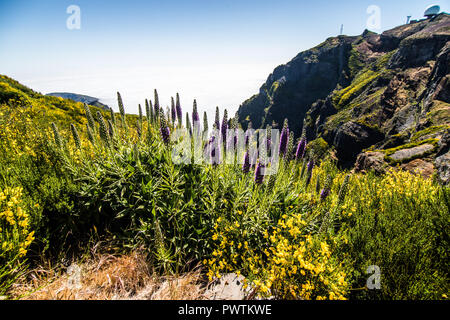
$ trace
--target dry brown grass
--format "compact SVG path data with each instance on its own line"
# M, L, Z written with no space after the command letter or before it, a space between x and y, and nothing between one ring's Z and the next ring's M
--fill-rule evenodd
M68 268L55 268L48 263L42 267L34 269L22 277L13 287L12 294L15 298L30 300L105 300L124 299L187 300L196 300L205 299L200 273L196 271L178 276L168 276L164 277L158 276L149 268L145 255L137 251L126 255L117 256L105 254L100 254L79 265L73 264Z

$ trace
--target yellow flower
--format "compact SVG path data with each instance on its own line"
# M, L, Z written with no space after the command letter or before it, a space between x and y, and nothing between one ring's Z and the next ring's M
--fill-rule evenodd
M20 248L19 251L19 256L25 256L27 252L27 250L23 248Z

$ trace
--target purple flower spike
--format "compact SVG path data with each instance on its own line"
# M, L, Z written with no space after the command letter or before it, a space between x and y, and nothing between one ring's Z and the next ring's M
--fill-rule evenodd
M254 182L259 185L262 184L264 177L261 172L263 167L263 166L259 161L255 171L255 175Z
M271 150L272 142L270 138L267 138L266 142L267 150Z
M199 116L197 112L195 113L193 113L193 119L194 123L198 123L199 121Z
M179 95L177 92L176 99L176 112L178 120L181 125L182 122L182 118L183 114L182 109L180 103Z
M197 104L196 100L194 100L194 104L193 109L192 117L194 125L198 123L199 123L200 120L199 115L197 109Z
M220 163L219 157L219 153L220 151L217 144L215 135L210 138L209 144L210 152L210 156L211 164L216 165Z
M283 128L280 139L280 146L279 148L280 154L285 155L287 151L288 140L289 136L289 129L287 128Z
M322 190L320 194L320 199L323 201L327 198L331 191L329 188L326 188L322 189Z
M162 138L165 144L169 144L170 140L170 131L169 127L165 126L165 123L164 126L161 127L160 130Z
M314 167L314 161L312 160L310 160L307 165L307 168L308 172L312 172L312 171Z
M224 145L226 144L227 139L228 121L228 114L226 109L225 109L223 118L222 123L221 129L221 133Z
M302 138L298 145L296 153L296 160L303 159L305 154L307 141L306 138Z
M242 167L242 169L244 173L248 173L250 169L250 160L248 150L245 154L244 159L244 163Z
M172 103L171 108L171 116L172 122L175 122L176 118L176 111L174 106Z

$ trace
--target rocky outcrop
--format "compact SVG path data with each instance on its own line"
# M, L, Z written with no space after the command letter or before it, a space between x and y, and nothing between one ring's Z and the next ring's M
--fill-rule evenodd
M450 180L450 152L447 152L447 153L441 156L437 157L435 162L436 164L437 173L437 177L440 182L444 184L449 184Z
M425 161L421 159L415 159L401 166L401 168L412 173L419 174L427 178L431 178L433 175L435 171L434 166L433 164L427 161Z
M450 184L450 130L447 130L446 132L440 140L438 145L439 151L438 149L437 156L435 162L436 169L437 173L437 177L439 181L445 184Z
M348 122L341 126L340 126L335 136L333 143L336 149L338 158L344 163L349 162L353 164L358 154L364 149L384 139L384 136L378 131L368 127L367 126L352 122Z
M407 160L413 158L419 157L429 152L434 149L434 146L430 144L424 144L419 146L411 148L403 149L400 150L395 152L391 155L390 154L390 158L398 162L398 161L402 161Z
M315 139L323 139L335 152L341 165L348 167L355 166L365 171L370 164L376 167L385 165L379 154L395 148L395 152L389 152L390 163L399 164L407 169L414 166L427 167L420 172L429 172L432 166L438 171L444 167L434 161L443 154L436 145L450 126L450 15L442 14L434 18L398 27L379 34L366 31L360 36L355 37L341 36L328 39L317 47L301 53L287 64L277 67L261 88L259 93L242 104L236 114L244 129L251 121L254 128L264 128L268 125L281 126L286 117L289 121L289 125L298 138L303 131L312 145ZM428 139L431 143L425 144L421 142ZM378 153L365 153L367 149ZM419 161L411 162L420 158L426 165Z
M384 173L388 166L384 159L385 154L381 152L367 152L359 154L355 164L355 170L358 172L363 172L372 170L378 174Z
M325 99L337 85L346 85L348 80L345 74L348 70L347 62L355 37L338 37L329 39L317 47L301 53L287 64L276 68L261 88L259 94L246 101L240 106L237 116L245 129L251 121L254 128L266 127L266 125L281 126L285 118L298 120L291 122L291 128L296 132L302 132L302 122L297 119L303 119L313 103L320 99Z

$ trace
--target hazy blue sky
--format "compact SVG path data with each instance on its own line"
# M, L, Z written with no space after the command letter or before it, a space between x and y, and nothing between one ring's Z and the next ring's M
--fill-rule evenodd
M341 24L344 24L344 35L360 35L366 27L369 16L366 9L371 5L378 5L381 11L380 29L372 31L380 32L405 23L407 14L417 19L422 17L425 7L437 3L443 11L449 12L449 0L432 2L421 0L396 1L390 0L313 1L289 0L268 1L264 0L182 0L146 1L44 0L40 1L0 0L0 73L10 76L40 92L65 91L96 96L117 110L114 93L118 90L123 94L128 112L136 112L138 103L151 96L154 88L158 89L163 103L168 103L172 95L179 91L185 109L191 109L192 99L197 98L200 109L211 112L217 105L234 113L241 102L256 93L269 74L276 66L287 62L301 51L310 48L339 33ZM81 29L70 30L65 26L69 15L65 10L72 4L81 7Z

